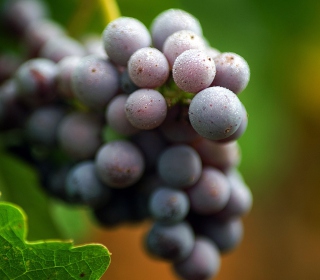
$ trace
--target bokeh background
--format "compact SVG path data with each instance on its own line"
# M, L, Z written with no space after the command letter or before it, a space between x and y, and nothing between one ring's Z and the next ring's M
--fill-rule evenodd
M220 50L238 53L246 59L251 69L251 79L246 90L239 95L249 114L249 125L247 131L239 141L242 152L242 161L239 168L253 193L254 201L251 213L244 218L245 230L244 239L238 248L222 258L221 270L216 280L244 279L248 280L267 279L316 280L320 279L320 91L320 2L312 0L299 1L215 0L196 1L192 0L118 0L122 15L136 17L149 26L153 18L162 11L169 8L181 8L196 16L201 22L204 34L212 46ZM1 152L0 163L0 189L4 199L18 203L24 208L29 218L29 240L49 238L73 238L77 242L99 242L105 244L112 253L112 262L103 279L116 280L172 280L176 279L167 264L150 259L142 249L142 239L149 226L147 222L141 225L129 225L110 230L96 227L87 215L85 209L74 209L50 200L39 189L35 172L17 159ZM78 1L46 0L52 12L52 18L66 26L78 37L86 31L101 33L104 27L100 11L91 19L84 14L77 14ZM1 51L5 49L4 38L0 38ZM81 23L74 19L83 17Z

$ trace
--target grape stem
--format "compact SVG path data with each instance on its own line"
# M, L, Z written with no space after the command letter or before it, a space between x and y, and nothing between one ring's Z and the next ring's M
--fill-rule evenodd
M116 0L98 0L100 4L101 9L104 16L105 24L107 24L112 21L121 16L119 7Z

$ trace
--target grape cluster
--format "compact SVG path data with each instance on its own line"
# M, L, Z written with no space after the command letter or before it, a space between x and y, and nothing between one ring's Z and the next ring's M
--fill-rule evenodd
M220 255L235 248L241 240L243 231L241 218L251 209L252 195L237 168L241 157L237 139L245 132L248 120L246 109L238 97L248 84L250 73L247 62L239 55L231 52L220 52L211 46L203 36L200 23L194 16L182 10L170 9L163 12L154 19L149 30L137 18L121 17L114 20L105 27L102 36L88 36L79 41L71 38L61 26L49 18L48 11L42 2L34 0L15 0L6 2L0 18L16 37L26 51L21 63L14 61L10 71L1 69L0 106L0 126L4 133L19 132L22 140L7 144L8 150L29 161L39 172L44 190L52 196L74 205L83 205L92 209L92 216L101 226L112 227L128 222L140 222L148 218L154 222L143 241L145 249L151 256L172 263L173 270L184 280L201 280L210 279L218 273L220 265Z

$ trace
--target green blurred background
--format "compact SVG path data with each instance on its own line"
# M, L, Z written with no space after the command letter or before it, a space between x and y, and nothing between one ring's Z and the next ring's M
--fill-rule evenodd
M215 0L164 0L158 1L134 0L118 0L122 15L138 18L149 27L153 18L162 11L169 8L182 8L197 17L202 24L204 35L212 46L220 50L238 53L246 59L251 69L251 79L246 90L239 95L249 114L249 125L245 134L239 141L243 153L240 169L254 196L254 204L251 213L244 218L245 226L244 240L235 251L223 257L221 271L216 280L238 279L259 280L269 279L316 280L320 279L320 178L320 19L320 2L312 0L299 1ZM161 262L150 260L141 249L141 239L148 227L148 223L135 227L128 226L113 230L97 229L86 216L84 210L72 209L48 200L35 186L37 182L34 172L20 162L2 153L0 159L0 184L3 198L20 204L28 214L30 227L29 239L56 238L73 238L78 242L102 242L113 252L111 268L105 274L105 279L120 280L175 279L168 266ZM100 10L89 23L84 13L81 26L76 24L74 20L79 1L47 0L52 12L52 18L71 28L75 36L91 31L101 34L104 26Z

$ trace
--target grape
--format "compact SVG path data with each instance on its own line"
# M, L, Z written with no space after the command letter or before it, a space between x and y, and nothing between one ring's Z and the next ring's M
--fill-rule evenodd
M84 56L86 53L84 48L83 47L79 42L72 38L67 36L61 36L57 37L54 37L46 41L44 45L41 48L39 52L39 56L45 58L49 59L57 63L58 62L62 59L67 56Z
M243 111L241 102L235 94L226 88L220 87L209 87L199 92L192 100L189 109L189 118L192 126L200 135L211 140L218 140L226 138L234 133L240 125L242 118L242 113Z
M44 146L52 146L56 144L57 136L57 132L58 126L60 122L63 118L66 112L61 108L56 106L48 106L46 107L41 107L35 110L30 116L27 121L26 128L26 133L28 138L31 142L40 144Z
M219 86L227 88L236 94L239 93L245 89L249 81L250 77L250 71L249 67L247 63L240 55L229 52L225 52L227 53L222 53L218 56L214 58L215 63L217 72L215 78L212 83L212 86Z
M200 24L198 20L194 16L190 14L185 11L178 9L168 9L159 14L153 21L150 28L152 37L153 45L160 50L162 50L165 40L172 34L178 31L183 30L190 30L196 33L197 35L202 36L202 29Z
M112 98L107 106L105 114L107 123L113 130L122 135L132 135L138 132L139 130L130 123L126 116L125 109L125 104L128 98L128 95L124 94L119 94Z
M230 186L228 181L225 175L219 170L209 166L205 166L202 171L202 173L197 183L187 190L190 201L191 208L198 214L212 214L217 212L223 209L226 205L230 197Z
M125 69L121 74L120 79L120 83L121 91L122 89L125 93L129 94L139 89L139 87L133 83L133 82L130 77L127 69Z
M69 202L74 204L85 205L93 207L100 205L109 199L110 194L110 190L99 180L96 173L95 166L93 161L84 161L79 163L72 167L68 174L66 178L65 186L66 200Z
M104 49L103 43L100 35L93 34L89 34L84 37L81 40L85 48L87 55L95 54L105 58L107 57L106 53Z
M119 87L119 75L117 70L109 60L101 57L97 55L91 55L84 57L80 60L72 74L71 81L73 90L76 97L84 104L90 107L95 108L100 108L104 107L117 92Z
M189 210L189 201L188 197L185 192L178 190L170 189L165 187L161 187L155 191L151 196L149 202L149 206L150 212L153 218L158 221L173 224L171 223L176 223L182 221L186 216Z
M187 50L194 49L204 50L206 49L206 45L204 40L194 32L189 30L181 30L174 33L168 37L164 43L163 48L163 52L166 57L168 60L170 67L171 68L172 68L177 57L185 51Z
M127 66L130 56L136 51L141 48L150 46L151 42L151 38L148 29L138 20L134 18L126 17L119 17L111 22L107 25L103 32L103 41L105 50L110 59L116 63L123 66Z
M159 223L155 223L150 230L146 237L145 241L145 245L147 252L153 256L164 260L177 262L184 259L189 256L193 248L194 244L194 234L192 229L188 223L184 222L182 222L172 225L164 225Z
M215 76L216 71L215 64L212 58L208 56L206 52L202 50L192 49L185 51L177 57L174 63L172 71L173 78L178 87L183 90L187 92L196 93L208 87L212 82Z
M154 48L149 47L145 47L138 50L131 56L128 62L128 72L131 79L138 87L145 88L155 88L160 86L165 83L169 76L169 65L167 60L163 53L158 50Z
M178 188L185 188L191 186L197 182L200 177L202 169L201 159L197 152L194 149L187 145L180 144L175 146L170 147L163 151L159 158L157 167L159 175L168 185Z
M217 168L224 172L230 169L239 165L240 161L240 147L236 141L225 143L216 142L203 138L197 140L192 143L192 147L198 152L202 160L205 165L209 165Z
M125 111L128 119L133 126L137 128L146 130L155 128L159 126L164 120L166 116L167 112L167 105L165 100L161 93L155 90L151 89L138 89L138 90L130 94L125 105Z
M60 92L59 93L64 97L69 98L74 97L74 94L72 88L71 80L72 74L79 62L80 62L81 58L77 56L67 56L62 59L61 59L57 65L58 67L57 83L57 87Z
M5 52L7 53L0 53L0 84L1 84L7 80L9 80L15 72L23 62L23 61L22 57L10 52Z
M95 163L98 175L102 181L111 187L117 188L121 188L130 186L137 182L141 177L143 173L145 164L143 157L139 149L135 145L130 142L126 140L120 140L116 141L110 142L101 146L96 155Z
M206 49L207 55L213 59L219 55L220 55L221 52L215 48L211 47L207 47Z
M75 159L88 159L93 157L100 146L102 141L100 135L102 127L100 120L96 116L92 114L79 112L72 112L63 118L59 125L57 134L58 142L63 150L71 157Z
M179 262L173 263L173 268L176 273L185 280L207 280L211 279L216 276L220 268L220 255L218 250L216 246L207 238L201 236L196 237L194 247L190 255L185 259Z

